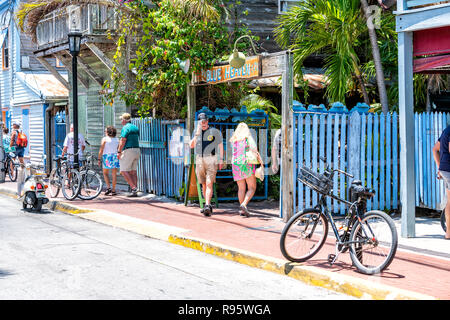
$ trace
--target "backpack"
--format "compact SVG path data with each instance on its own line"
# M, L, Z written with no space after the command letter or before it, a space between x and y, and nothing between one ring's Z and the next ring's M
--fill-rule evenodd
M27 147L28 142L26 134L21 131L17 133L17 137L16 142L17 146L22 147Z

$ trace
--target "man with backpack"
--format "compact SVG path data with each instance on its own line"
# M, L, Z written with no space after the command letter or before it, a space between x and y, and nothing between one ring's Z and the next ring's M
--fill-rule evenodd
M27 137L20 128L20 124L16 122L14 123L13 124L13 129L11 135L10 148L14 147L15 149L15 153L18 158L21 165L24 165L24 160L23 160L25 149L27 146L28 142Z

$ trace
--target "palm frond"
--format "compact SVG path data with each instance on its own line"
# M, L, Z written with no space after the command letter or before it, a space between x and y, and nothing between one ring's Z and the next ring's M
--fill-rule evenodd
M175 8L179 10L188 18L193 18L202 20L207 21L218 21L220 18L220 13L214 5L210 0L168 0L171 5Z

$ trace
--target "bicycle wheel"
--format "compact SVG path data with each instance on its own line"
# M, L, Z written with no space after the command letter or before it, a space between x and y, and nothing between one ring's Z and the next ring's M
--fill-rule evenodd
M67 200L71 200L75 199L78 195L80 190L81 184L81 177L79 172L73 169L69 171L69 172L64 174L62 179L61 188L62 192L64 196Z
M92 170L85 170L80 172L81 178L81 187L79 192L78 197L84 200L91 200L97 197L101 193L103 186L103 182L99 174Z
M280 241L281 252L285 258L293 262L302 262L307 260L314 256L322 247L325 242L328 232L328 221L325 215L315 209L307 209L298 213L291 218L283 229Z
M352 228L350 239L350 254L352 262L359 271L366 274L374 274L379 273L388 267L394 258L397 249L398 241L397 232L393 221L386 213L376 210L365 213L361 220L356 222Z
M441 226L445 233L446 231L446 224L445 209L443 209L440 216L440 220Z
M58 196L61 186L60 178L59 177L57 173L57 168L53 168L49 176L49 188L51 197L54 198Z
M7 162L8 169L7 167L7 169L8 175L11 181L14 182L17 180L17 167L12 160L11 160Z

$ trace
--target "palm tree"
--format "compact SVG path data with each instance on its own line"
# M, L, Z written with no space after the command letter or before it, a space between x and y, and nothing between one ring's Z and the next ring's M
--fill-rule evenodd
M200 19L206 21L217 21L221 18L221 14L215 5L216 4L225 10L225 7L221 1L203 0L168 0L174 8L178 9L185 14L187 18L193 18Z
M327 55L325 62L325 74L328 79L328 85L326 91L327 96L331 102L338 101L344 101L346 93L352 88L353 76L356 78L365 103L370 104L360 67L360 62L355 49L360 45L360 38L367 30L366 22L360 11L360 3L356 0L306 0L291 8L286 14L281 15L278 20L279 25L275 28L275 37L280 46L291 49L294 53L294 72L298 78L302 78L302 68L304 60L313 53L321 52Z
M378 89L379 93L380 101L382 108L382 112L386 114L389 110L388 99L385 82L385 78L381 61L381 59L376 31L373 22L370 25L371 19L371 12L370 12L367 0L360 0L361 4L361 8L364 13L366 18L370 41L371 42L372 54L375 67Z

